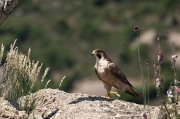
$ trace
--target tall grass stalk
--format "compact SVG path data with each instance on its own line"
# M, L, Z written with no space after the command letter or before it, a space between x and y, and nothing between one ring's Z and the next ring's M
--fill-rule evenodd
M7 57L4 64L0 67L0 71L1 75L0 80L0 96L18 101L20 105L20 108L28 113L30 113L33 109L35 106L35 95L31 96L31 98L29 98L25 95L30 95L32 92L34 88L35 83L38 79L42 66L42 65L43 64L39 65L39 61L35 62L36 61L31 61L29 57L30 55L30 50L31 52L30 48L27 55L25 55L23 54L18 52L18 47L15 46L16 42L16 39L12 45L11 43L10 50L7 54ZM4 48L3 44L1 47L0 58L1 61L2 59ZM26 97L25 101L19 100L20 96L21 97L24 96ZM46 75L48 70L47 69L42 77L43 80Z
M58 90L61 86L63 82L66 77L67 76L63 76L63 77L60 81L58 88Z

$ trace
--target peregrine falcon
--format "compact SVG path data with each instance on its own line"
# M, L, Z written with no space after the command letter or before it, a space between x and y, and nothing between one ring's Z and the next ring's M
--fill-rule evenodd
M111 98L111 94L116 94L119 98L120 96L117 92L111 91L111 88L112 86L118 89L123 92L127 93L137 98L140 97L136 92L134 89L134 88L127 79L125 75L121 69L114 63L111 60L106 54L103 50L99 49L95 49L94 51L93 49L92 55L94 55L96 59L96 62L94 68L96 74L99 79L103 82L104 86L107 91L107 97L110 98Z

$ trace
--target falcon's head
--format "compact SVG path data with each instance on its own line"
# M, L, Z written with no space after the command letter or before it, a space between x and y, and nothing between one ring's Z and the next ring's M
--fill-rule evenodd
M100 49L95 49L94 51L93 49L92 55L93 55L97 58L99 59L104 58L106 57L106 53Z

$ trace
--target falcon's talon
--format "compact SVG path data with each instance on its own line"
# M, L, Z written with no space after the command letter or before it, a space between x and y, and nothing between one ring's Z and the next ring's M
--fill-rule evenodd
M116 92L114 91L110 91L110 94L114 94L119 97L121 96Z
M119 97L121 96L116 92L114 91L110 91L109 94L108 92L106 98L110 99L111 98L112 98L111 94L114 94Z
M111 93L107 93L106 99L107 98L109 99L112 98L110 94Z

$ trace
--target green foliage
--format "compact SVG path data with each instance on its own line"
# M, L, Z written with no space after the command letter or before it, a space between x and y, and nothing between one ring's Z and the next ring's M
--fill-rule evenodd
M149 49L150 50L148 45L144 44L141 44L140 51L143 62L144 61L147 59L149 59L148 55L149 57L149 51L150 53Z
M94 38L95 38L99 37L101 34L101 33L98 26L99 25L98 22L93 22L95 23L90 22L86 22L82 24L80 30L81 38L85 40L89 40L90 43Z
M121 52L119 56L120 61L124 63L127 63L131 62L132 58L131 55L130 50L124 51L125 50L121 50Z
M43 1L42 0L34 1L36 0L32 1L34 0L30 1L22 0L24 1L22 1L18 4L18 8L20 8L25 12L42 12L43 10Z
M62 35L69 32L70 30L70 26L68 25L66 20L65 19L61 19L57 21L54 26L58 33L62 34Z
M102 6L106 4L107 2L107 0L93 0L93 5L98 6Z

